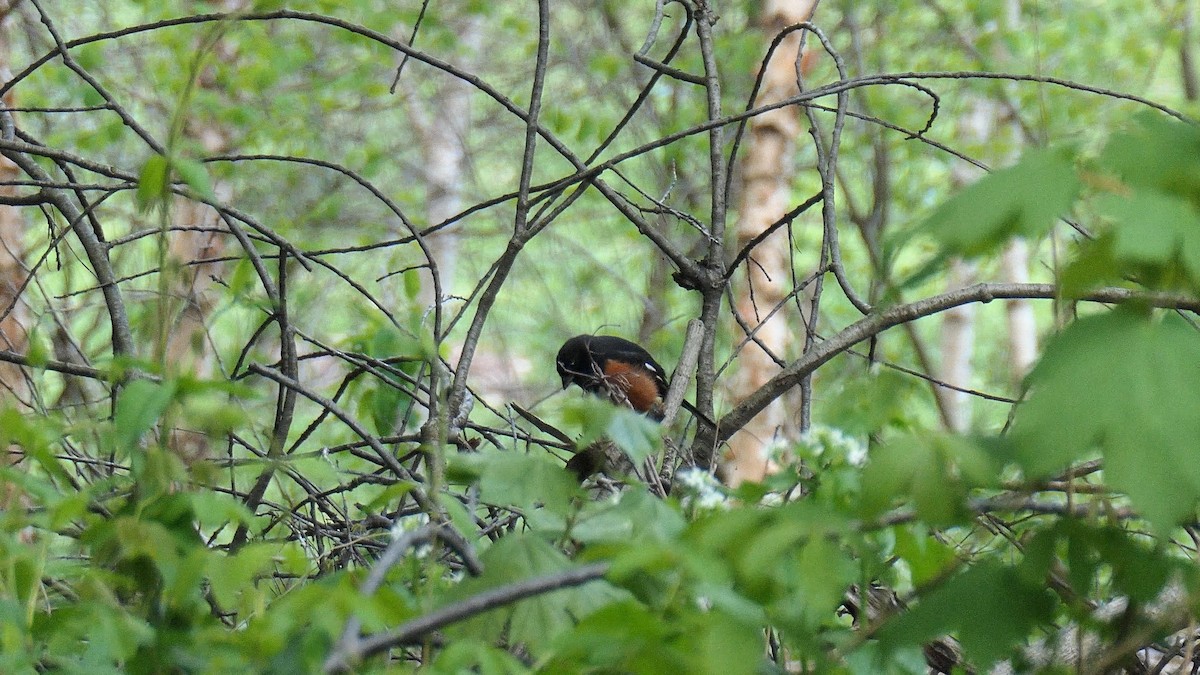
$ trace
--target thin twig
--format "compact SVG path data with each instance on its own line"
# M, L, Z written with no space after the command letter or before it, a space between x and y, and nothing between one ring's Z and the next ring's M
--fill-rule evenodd
M391 648L416 642L433 631L493 609L535 596L562 589L581 585L602 578L609 568L609 564L604 562L591 564L557 573L510 584L486 591L470 598L447 606L388 631L364 638L351 650L336 649L327 659L324 666L324 672L343 672L363 659Z

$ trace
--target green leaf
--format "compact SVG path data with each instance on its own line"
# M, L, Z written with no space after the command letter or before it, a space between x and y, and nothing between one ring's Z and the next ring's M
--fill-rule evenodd
M117 402L113 423L115 447L120 452L128 452L134 448L143 434L149 430L158 420L173 398L175 385L169 382L157 383L142 378L131 382L123 389Z
M577 617L585 616L604 605L627 595L600 579L578 587L559 590L533 597L486 613L464 623L460 628L466 634L483 639L494 639L505 627L512 643L524 643L539 650L570 629ZM485 571L483 576L461 583L446 600L463 599L489 588L563 571L574 565L560 551L537 537L520 534L511 534L500 539L480 556Z
M241 500L237 499L230 495L211 491L198 491L192 493L188 493L188 497L199 524L209 527L220 527L229 524L251 524L254 516Z
M1164 588L1174 572L1179 570L1183 562L1158 548L1151 548L1142 541L1132 538L1129 533L1107 526L1100 531L1095 543L1099 558L1112 567L1112 584L1119 594L1126 595L1134 601L1144 603L1154 600Z
M875 518L900 501L912 499L922 520L929 524L942 525L954 524L971 515L966 507L966 499L970 489L994 484L999 470L994 461L985 451L969 439L960 436L930 434L922 436L905 436L897 438L874 450L864 471L860 511L866 518Z
M606 429L606 435L637 465L657 451L661 442L661 428L659 424L646 416L624 408L618 408L612 416Z
M202 163L188 158L176 157L173 163L173 167L183 182L190 187L199 195L206 200L212 202L216 202L216 196L206 169Z
M1108 282L1125 282L1123 277L1129 273L1117 260L1114 250L1114 232L1102 232L1096 239L1081 242L1077 256L1065 266L1059 278L1059 286L1064 298L1079 298L1085 296L1086 292Z
M1130 196L1104 195L1096 200L1098 209L1113 222L1112 255L1124 274L1134 273L1143 285L1168 289L1187 281L1194 290L1200 278L1200 211L1189 201L1164 193L1147 190L1141 190Z
M972 257L997 249L1013 236L1038 237L1047 231L1055 220L1070 209L1080 190L1080 185L1072 160L1060 150L1038 150L1026 154L1016 165L987 175L939 207L919 228L933 236L947 254Z
M644 491L629 490L622 493L616 505L607 501L590 503L578 518L571 532L572 538L585 544L610 543L627 543L633 541L650 541L665 543L679 536L686 524L682 516L676 508Z
M386 381L381 382L377 381L371 384L369 389L365 391L359 401L360 405L367 409L373 428L378 435L389 435L397 432L403 421L400 412L405 409L411 398L404 390Z
M711 610L697 613L691 624L687 625L681 647L688 647L684 651L689 657L690 665L683 672L699 673L703 672L727 675L754 675L759 672L759 665L764 662L762 630L760 625L743 621L722 611ZM664 672L660 667L649 672Z
M632 601L626 601L603 608L585 617L574 630L564 636L556 646L556 659L550 663L549 672L688 672L687 655L670 643L673 636L671 623L652 613L642 604Z
M170 164L165 156L156 154L147 159L139 173L138 186L136 194L136 200L140 208L147 210L163 204L169 195L169 182Z
M896 536L895 553L907 564L912 576L912 583L917 586L921 586L941 576L957 559L957 553L955 548L940 541L936 538L928 535L927 529L922 526L920 532L914 532L914 526L907 525L896 528Z
M846 368L839 380L828 384L828 395L814 399L814 406L818 406L819 415L814 411L813 419L836 420L838 428L849 434L864 435L875 432L882 428L905 425L906 408L917 395L919 385L912 378L894 370L862 367Z
M808 625L815 626L828 619L843 602L845 590L856 580L858 567L840 547L838 543L826 537L813 537L801 548L797 564L796 586L799 600L798 604Z
M546 456L538 456L515 452L505 452L480 456L480 498L485 502L498 505L515 506L525 509L533 508L535 504L541 504L551 511L562 514L569 506L571 501L579 492L577 481L557 462Z
M437 675L443 674L454 675L461 673L480 673L480 675L514 675L531 672L529 668L523 665L516 657L504 650L479 641L471 640L463 640L449 644L438 653L428 672Z
M420 271L416 269L406 271L403 275L403 284L406 297L410 300L415 300L420 291L421 285L421 280Z
M975 665L984 669L1010 654L1012 648L1053 618L1053 600L1044 584L1028 581L1015 569L990 561L982 561L951 579L943 586L929 593L910 611L885 624L877 634L886 651L929 640L953 632L958 636L967 658Z
M259 578L268 577L275 567L275 560L279 547L273 544L253 544L244 547L234 555L215 554L208 559L206 571L210 586L216 600L223 606L229 608L234 607L239 595L255 593L254 582Z
M1200 464L1194 461L1195 439L1200 438L1200 390L1195 377L1196 364L1200 362L1200 336L1185 322L1171 315L1156 321L1130 308L1077 320L1047 346L1044 356L1029 376L1030 395L1018 411L1011 436L1015 446L1017 460L1031 478L1050 475L1100 450L1105 458L1105 479L1111 486L1128 494L1137 510L1161 531L1194 515L1195 500L1200 496Z
M1125 183L1135 188L1147 188L1185 198L1200 207L1200 131L1195 125L1165 118L1149 111L1138 116L1132 129L1114 135L1106 145L1099 159L1100 166L1113 172Z
M589 396L577 398L564 407L563 414L564 421L568 427L579 429L580 435L576 442L577 448L584 448L597 439L604 437L612 417L616 414L617 407L607 401L594 397Z

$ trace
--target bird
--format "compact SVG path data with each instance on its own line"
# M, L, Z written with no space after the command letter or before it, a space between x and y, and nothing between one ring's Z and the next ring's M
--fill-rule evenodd
M572 337L563 344L556 355L556 367L564 390L574 384L587 392L607 399L617 405L626 406L657 421L662 421L664 414L663 403L667 393L668 385L665 371L649 352L636 343L617 336L584 334ZM602 453L591 447L577 453L566 466L581 479L600 470L604 464ZM706 423L709 419L685 400L681 406Z
M566 341L559 350L556 359L556 366L564 390L575 384L587 392L605 398L618 405L624 405L660 421L663 416L662 404L667 392L666 374L662 366L640 345L620 337L608 335L585 335L576 336Z

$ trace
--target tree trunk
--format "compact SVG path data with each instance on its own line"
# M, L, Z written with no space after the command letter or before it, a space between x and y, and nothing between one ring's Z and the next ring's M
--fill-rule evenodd
M1008 322L1009 365L1014 384L1019 384L1032 366L1037 357L1038 345L1036 324L1033 303L1026 299L1008 300L1006 306ZM1029 250L1025 239L1018 238L1013 240L1005 250L1001 262L1002 266L1001 273L1004 281L1014 283L1029 283Z
M173 371L203 378L211 377L215 368L211 346L208 337L208 322L217 300L209 291L226 266L225 262L206 262L223 256L228 241L218 211L205 204L176 197L172 206L173 225L182 229L168 234L168 266L161 273L170 274L169 295L174 301L168 304L172 312L164 353L167 363ZM183 428L171 429L170 446L179 456L190 462L207 456L211 441L204 433ZM229 133L219 121L187 126L185 133L198 140L207 154L222 154L229 150ZM214 46L214 58L228 63L237 60L237 53L222 40ZM212 187L219 201L226 201L233 197L228 183L215 182ZM212 88L217 86L210 70L199 75L198 88ZM245 0L224 0L223 9L231 13L245 7Z
M28 347L28 323L30 319L29 309L20 294L29 273L24 264L24 234L27 230L27 225L19 207L0 204L0 318L0 349L26 354ZM30 405L28 398L30 393L24 369L12 363L0 362L0 408L14 406L27 409ZM0 5L0 79L6 82L11 78L9 45L10 13L13 8L13 3L5 2ZM19 168L7 158L0 157L0 194L11 197L19 192L11 183L21 177ZM0 513L15 507L29 507L14 483L0 484ZM23 449L20 445L12 444L1 448L0 466L14 466L24 458ZM3 103L7 109L15 106L11 90L5 97ZM19 537L27 543L33 540L33 530L26 530Z
M29 308L21 297L21 290L29 274L23 261L25 250L24 233L29 229L19 206L0 205L0 349L24 354L28 347L27 323L29 319ZM0 404L20 404L26 401L29 391L23 369L15 364L0 361ZM10 13L14 7L11 2L2 2L0 6L0 79L7 81L11 78L9 45ZM18 167L6 158L0 157L0 193L7 197L16 195L19 190L11 184L22 176ZM15 107L12 91L5 96L3 103L6 108Z
M972 360L975 334L975 320L976 308L974 304L966 304L947 311L943 315L940 338L941 357L938 380L961 387L970 387L973 374ZM971 400L969 394L953 389L938 386L937 391L946 415L946 421L951 431L964 432L969 430L971 418ZM975 265L957 258L952 263L946 286L947 291L968 286L976 281Z
M743 185L736 236L738 251L786 213L789 207L794 166L795 140L801 133L799 114L796 108L782 108L752 118L742 164ZM755 248L752 261L747 262L744 282L736 286L734 308L754 330L754 337L775 354L780 356L792 341L803 345L806 332L802 319L782 310L768 320L763 319L788 296L791 259L786 231L776 233ZM787 419L782 403L776 400L730 439L724 469L726 480L733 486L745 480L761 480L769 471L766 450ZM779 46L767 67L757 105L768 104L798 93L796 68L802 35L799 31L791 33ZM734 400L742 399L766 383L779 368L763 348L750 341L738 356L738 370L728 392ZM764 44L769 44L784 27L810 19L816 1L767 0L764 4L761 25Z

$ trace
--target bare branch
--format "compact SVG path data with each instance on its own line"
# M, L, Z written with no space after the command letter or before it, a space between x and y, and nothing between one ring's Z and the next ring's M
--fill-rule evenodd
M490 610L528 598L558 590L585 584L603 577L608 571L609 563L595 563L554 574L505 585L442 608L389 631L362 639L353 650L338 649L331 653L324 665L325 672L343 672L362 659L391 648L416 642L431 632Z

